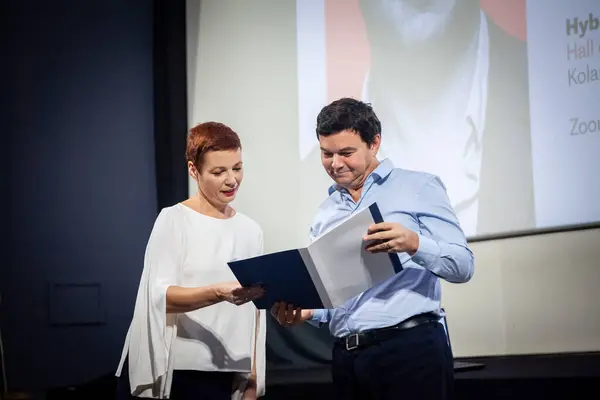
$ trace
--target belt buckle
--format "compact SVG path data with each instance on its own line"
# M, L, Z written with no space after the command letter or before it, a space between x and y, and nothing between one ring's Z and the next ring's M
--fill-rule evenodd
M359 335L360 334L356 333L345 338L345 346L347 351L350 351L355 349L359 347Z

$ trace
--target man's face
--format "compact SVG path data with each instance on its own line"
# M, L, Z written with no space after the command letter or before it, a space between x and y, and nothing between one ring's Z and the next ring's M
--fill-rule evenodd
M360 187L368 175L373 169L377 162L376 156L380 143L380 135L376 136L370 147L363 141L358 133L349 130L345 130L338 133L327 136L319 136L319 140L321 151L321 160L324 167L329 176L339 185L345 188L351 189Z
M361 5L368 24L373 25L382 24L390 27L389 31L393 32L404 45L417 45L443 36L447 27L451 20L457 3L465 0L362 0Z

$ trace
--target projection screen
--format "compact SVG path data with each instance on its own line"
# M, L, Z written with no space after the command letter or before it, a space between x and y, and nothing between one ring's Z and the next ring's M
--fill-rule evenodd
M271 81L257 78L256 65L280 65L278 72L294 83L294 90L273 98L273 102L283 101L294 114L285 127L265 125L261 130L239 124L238 130L248 132L246 141L277 141L282 129L291 132L280 146L286 147L286 166L300 174L312 174L320 156L314 121L320 108L332 100L349 95L372 104L382 123L382 146L378 157L391 159L396 167L426 171L441 177L464 230L469 239L600 222L600 3L593 0L499 0L297 0L294 7L286 8L271 1L227 1L217 8L214 1L204 0L192 18L199 27L195 35L210 24L211 38L194 37L192 43L208 43L190 50L197 63L213 63L214 76L189 70L195 96L204 96L202 83L217 81L221 86L235 85L241 73L250 80L256 72L256 86L240 85L256 91L278 92L282 76L272 76ZM238 121L241 113L253 112L257 118L269 119L268 103L245 103L243 109L228 109L224 123ZM314 199L326 197L326 182L320 177L301 189ZM191 98L190 124L212 117L197 106L202 100ZM228 20L244 21L259 12L264 23L249 30L249 24L224 24ZM282 21L293 21L293 36L286 41L279 37ZM235 68L210 54L216 48L239 63ZM253 159L263 158L266 148L255 146L244 156ZM299 205L307 216L315 211L316 201L308 201ZM272 46L269 59L259 59L259 46ZM265 193L266 180L257 180L250 190ZM230 40L241 35L245 40ZM306 232L309 226L298 226Z
M350 7L347 1L297 1L297 32L299 120L298 156L302 159L317 147L314 137L314 117L323 104L342 96L352 96L371 103L382 121L382 146L379 156L390 158L397 166L434 173L443 179L462 226L469 237L595 222L600 220L600 57L600 3L591 0L583 1L410 1L360 0Z

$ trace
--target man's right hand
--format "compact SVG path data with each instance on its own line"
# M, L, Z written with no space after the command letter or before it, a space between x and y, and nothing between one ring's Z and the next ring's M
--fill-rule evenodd
M294 306L294 305L283 302L276 302L273 306L270 311L271 315L278 321L280 325L286 326L290 326L297 325L308 320L312 319L314 315L314 310L304 310Z

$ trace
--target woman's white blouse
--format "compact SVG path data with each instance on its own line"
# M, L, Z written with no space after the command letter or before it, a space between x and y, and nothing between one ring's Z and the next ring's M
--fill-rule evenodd
M259 395L264 394L266 319L264 311L258 312L252 302L239 306L224 302L190 312L178 314L166 314L166 291L168 286L197 287L236 280L226 262L263 254L263 232L256 222L239 212L229 219L218 219L203 215L180 203L163 209L158 216L149 239L145 255L144 266L136 300L133 318L126 339L117 373L119 377L124 362L127 357L132 394L140 397L169 398L173 369L211 371L231 371L238 372L235 386L232 390L232 399L240 398L251 370L256 340L257 379ZM255 338L255 329L258 322L258 334Z

